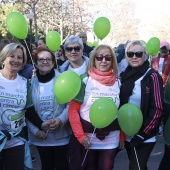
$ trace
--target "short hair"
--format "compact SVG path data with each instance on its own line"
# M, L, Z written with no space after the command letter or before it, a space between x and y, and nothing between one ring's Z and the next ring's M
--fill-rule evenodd
M56 61L54 53L48 49L43 47L38 47L35 52L35 53L33 57L34 62L37 64L38 56L38 54L42 52L42 51L46 51L50 53L52 57L52 60L54 63L56 69Z
M145 43L144 43L139 40L132 40L134 41L130 41L127 45L125 51L125 55L127 58L127 52L129 49L130 48L136 45L140 45L143 49L144 55L146 59L148 56L146 49L146 47Z
M86 32L81 32L77 35L80 36L80 34L83 34L87 39L87 35Z
M4 47L0 53L0 61L1 65L2 65L5 59L14 53L17 48L21 49L23 52L23 64L24 66L27 62L27 57L26 50L23 45L16 43L11 43L9 44L8 44Z
M82 49L84 48L82 39L77 36L73 36L75 35L71 36L65 41L64 46L65 51L67 49L65 48L69 45L68 44L78 43Z
M118 68L116 56L114 50L108 45L100 45L96 47L95 47L93 51L91 52L87 68L87 71L92 69L92 66L93 68L95 62L95 58L96 54L97 54L101 51L99 50L105 49L109 49L111 53L112 58L111 62L112 62L111 66L115 75L119 74L118 73Z
M42 40L46 45L46 37L41 37L37 40Z

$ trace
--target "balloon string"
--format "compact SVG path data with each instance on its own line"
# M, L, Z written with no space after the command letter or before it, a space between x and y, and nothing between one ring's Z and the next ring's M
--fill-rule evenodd
M81 166L82 167L84 163L87 156L87 154L89 150L88 148L86 152L82 163ZM90 139L90 144L92 139L94 134L94 133L96 129L95 127L94 130Z
M52 117L53 121L55 117L57 113L57 111L58 109L60 104L58 104L56 109L53 115L53 119ZM46 137L47 137L49 130L49 128L46 133Z
M26 40L24 38L24 41L25 43L30 56L33 67L35 70L35 67L32 56L30 52L30 48L29 50Z
M140 170L139 162L138 159L135 147L134 148L135 154L138 166L138 169Z

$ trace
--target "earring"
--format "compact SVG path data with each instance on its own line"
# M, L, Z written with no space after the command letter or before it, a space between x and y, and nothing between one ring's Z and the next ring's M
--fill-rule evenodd
M2 68L3 69L5 64L3 62L1 66Z

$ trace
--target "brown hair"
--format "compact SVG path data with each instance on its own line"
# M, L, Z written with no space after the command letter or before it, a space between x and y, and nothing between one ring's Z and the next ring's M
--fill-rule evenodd
M38 54L42 52L42 51L46 51L50 53L52 57L52 61L54 62L54 68L57 68L55 54L53 52L46 48L42 47L38 47L35 52L33 58L33 59L35 63L36 64L37 64Z
M95 57L98 53L99 52L101 51L99 50L105 49L109 49L111 53L112 59L112 64L111 66L115 75L119 74L118 73L118 69L116 56L114 51L110 46L106 45L100 45L96 47L95 48L92 52L91 51L90 57L87 68L87 70L91 70L94 65L95 61Z

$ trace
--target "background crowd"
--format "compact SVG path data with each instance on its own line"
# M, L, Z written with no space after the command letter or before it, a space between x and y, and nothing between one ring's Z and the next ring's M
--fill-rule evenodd
M167 41L160 42L160 50L157 55L151 58L147 52L145 43L138 40L128 41L114 48L108 45L99 45L95 47L89 47L87 44L87 34L81 31L77 36L70 36L59 48L55 53L49 50L44 37L33 43L28 45L23 42L22 44L12 43L5 39L0 41L0 63L1 63L0 76L0 169L11 170L13 169L22 170L26 167L32 169L32 162L30 153L28 143L36 146L40 157L42 170L73 170L77 169L92 170L110 170L114 169L114 162L117 152L125 148L127 152L129 160L129 166L124 169L138 170L147 170L147 162L155 145L160 126L165 127L165 148L164 155L160 163L159 170L170 170L170 164L169 160L170 152L170 120L169 116L170 106L170 47ZM90 108L96 100L102 98L104 94L114 102L117 109L125 104L130 103L134 104L139 107L142 113L143 121L141 127L134 136L130 136L124 133L119 126L117 112L115 118L108 127L100 128L95 128L90 120ZM81 78L81 87L79 92L75 98L68 103L62 104L57 103L54 94L54 85L55 81L59 75L68 70L76 73Z

